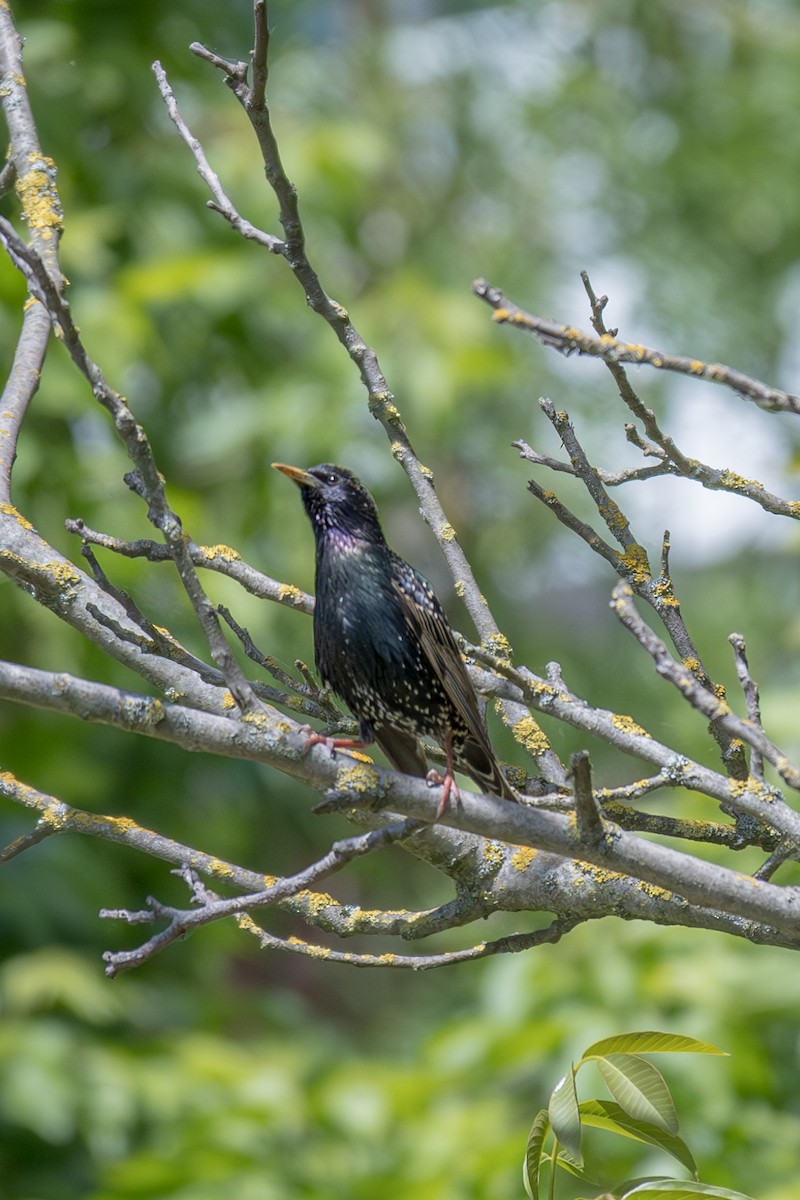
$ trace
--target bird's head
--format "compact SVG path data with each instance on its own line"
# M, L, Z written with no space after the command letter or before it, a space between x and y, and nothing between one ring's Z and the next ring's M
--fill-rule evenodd
M384 542L375 504L369 492L353 473L342 467L327 463L305 469L274 462L271 466L294 481L300 489L302 500L318 539L325 536L328 531L335 531L352 538L374 542Z

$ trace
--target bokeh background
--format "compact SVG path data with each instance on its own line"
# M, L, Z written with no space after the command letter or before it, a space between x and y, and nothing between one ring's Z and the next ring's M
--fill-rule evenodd
M513 438L559 452L536 400L546 394L569 412L598 465L634 465L611 380L598 362L564 360L492 321L469 287L482 274L531 311L589 328L579 269L587 269L623 338L730 364L797 392L800 283L800 8L794 0L516 0L503 4L437 0L274 0L269 96L286 169L299 188L310 253L326 284L377 351L419 455L434 471L444 505L521 662L561 661L569 685L593 702L631 713L656 735L713 765L703 722L666 689L609 613L610 572L531 499ZM105 981L101 950L133 943L135 932L97 919L98 909L185 898L165 868L121 849L74 838L39 845L0 873L0 1196L5 1200L196 1200L399 1196L425 1200L521 1196L520 1165L529 1122L573 1056L605 1033L652 1027L697 1035L730 1051L730 1058L665 1063L703 1179L769 1200L800 1198L800 967L792 955L712 936L605 921L533 954L418 975L363 970L261 953L234 927L208 928L135 974ZM74 310L88 347L148 428L174 504L196 541L225 542L273 576L312 588L312 539L296 495L267 463L344 461L375 490L392 543L435 581L457 625L471 633L409 486L367 408L353 367L282 264L239 238L206 207L204 187L165 113L149 65L162 60L186 117L244 216L280 233L251 132L220 77L187 50L194 39L229 57L246 59L252 35L248 0L29 1L14 6L24 38L26 72L44 149L57 160L67 223L62 252ZM310 817L311 794L266 768L196 755L5 703L0 708L2 767L76 805L126 816L228 859L274 873L298 868L348 829L339 819ZM800 613L795 527L741 500L670 481L633 485L621 497L640 539L656 556L664 527L673 530L673 572L687 621L713 675L735 688L727 634L744 633L771 735L796 755ZM62 522L69 515L126 539L150 534L140 502L121 483L127 459L64 352L54 345L26 425L15 471L15 503L62 552L79 555ZM634 370L632 379L686 452L796 495L797 420L763 413L722 390ZM0 584L0 654L137 688L140 684L5 581ZM369 906L428 907L446 897L441 880L398 851L358 864L330 885L340 899ZM311 623L210 577L207 588L284 664L311 657ZM199 654L203 643L169 568L103 558L111 577ZM25 291L9 265L0 270L0 345L10 362ZM598 1139L598 1182L667 1165ZM602 783L636 779L642 768L589 744ZM2 842L31 827L27 815L3 805ZM464 942L536 923L525 915L462 935ZM560 754L587 744L565 729L547 727ZM591 520L580 490L559 476L558 493ZM673 811L712 814L676 796ZM271 929L299 933L285 917L270 916ZM519 752L496 730L501 754Z

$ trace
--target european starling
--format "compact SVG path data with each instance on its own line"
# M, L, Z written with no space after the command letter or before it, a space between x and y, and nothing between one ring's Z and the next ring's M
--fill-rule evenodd
M437 818L444 812L449 794L457 792L453 772L456 767L470 776L481 789L508 799L516 799L494 756L478 706L476 697L444 611L427 580L387 546L372 497L351 471L326 463L305 470L279 463L271 464L297 484L316 539L316 602L314 614L315 663L323 681L346 703L359 722L360 743L338 741L332 745L365 745L375 740L396 770L444 785ZM445 749L448 768L444 777L429 771L418 740L427 735Z

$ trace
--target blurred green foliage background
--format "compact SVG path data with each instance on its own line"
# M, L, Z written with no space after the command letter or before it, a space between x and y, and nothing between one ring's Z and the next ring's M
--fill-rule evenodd
M561 661L568 683L592 702L632 713L656 735L713 765L702 721L666 689L608 612L609 572L531 501L513 438L559 452L536 401L544 393L569 412L598 464L613 468L635 463L612 386L600 363L561 359L511 330L494 327L469 282L483 274L530 310L588 328L588 307L577 273L585 267L623 338L724 362L797 392L800 283L800 8L794 0L515 0L502 4L441 0L273 0L270 102L286 168L299 189L312 261L378 354L415 443L520 661ZM594 1038L625 1029L666 1028L714 1041L733 1057L666 1066L704 1179L770 1200L800 1198L799 965L790 955L704 935L604 922L527 956L408 977L261 954L235 928L208 928L134 975L106 982L99 953L133 941L136 932L97 920L97 909L186 898L164 868L114 847L75 840L43 843L0 873L0 1196L5 1200L192 1200L399 1196L430 1200L521 1195L520 1163L529 1121L573 1055ZM175 506L195 540L227 543L273 576L312 587L312 538L295 495L267 463L344 461L376 491L391 541L453 599L443 565L347 358L281 263L240 239L206 207L204 187L165 113L148 64L162 60L187 119L243 215L279 234L251 131L218 76L187 51L194 39L231 58L246 58L252 35L248 0L29 1L15 6L43 148L56 159L67 221L62 255L84 341L149 430ZM271 873L297 869L348 828L337 818L311 818L308 792L250 763L220 762L4 703L0 709L2 767L76 805L124 815L221 856ZM671 481L635 486L621 497L641 541L656 555L664 526L673 529L673 571L687 621L713 674L734 689L727 633L744 633L771 735L796 755L800 611L795 529L745 503ZM127 459L62 349L54 345L25 428L15 472L15 504L66 554L79 554L62 521L70 515L126 539L150 534L141 504L121 482ZM799 437L790 417L763 414L722 391L634 371L634 381L686 452L794 494ZM139 680L108 661L8 583L0 583L0 654L18 661L138 688ZM442 882L398 851L357 865L331 887L343 901L424 908L444 898ZM202 655L201 639L169 568L104 558L104 567L153 617ZM309 622L209 577L207 587L283 663L311 657ZM10 362L25 290L9 265L0 270L0 341ZM598 1141L603 1178L665 1167ZM591 745L597 778L609 784L638 777L640 768ZM30 827L28 816L5 805L0 814L3 843ZM577 488L559 476L558 492L588 520L593 515ZM562 755L585 744L565 729L547 727ZM498 729L500 753L518 753Z

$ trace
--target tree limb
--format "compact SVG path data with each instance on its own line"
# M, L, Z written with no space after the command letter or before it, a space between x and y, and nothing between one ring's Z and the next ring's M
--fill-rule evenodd
M472 283L474 293L494 308L494 321L510 324L534 335L544 344L567 356L574 353L595 357L607 362L643 364L725 386L769 411L800 412L800 397L769 386L723 364L707 364L698 359L668 354L641 345L622 342L609 334L594 338L572 326L562 325L526 312L511 301L498 289L481 278Z

